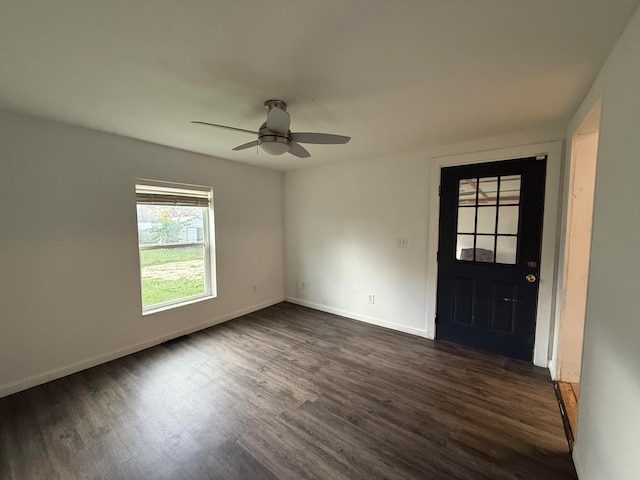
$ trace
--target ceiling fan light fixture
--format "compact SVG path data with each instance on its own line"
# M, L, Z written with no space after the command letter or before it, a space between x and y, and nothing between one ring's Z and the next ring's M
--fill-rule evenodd
M281 155L289 151L291 141L289 138L275 135L266 135L259 138L259 145L267 154L274 155Z

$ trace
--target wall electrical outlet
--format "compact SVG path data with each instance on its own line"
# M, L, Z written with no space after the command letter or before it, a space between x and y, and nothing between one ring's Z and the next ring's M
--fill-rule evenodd
M304 290L304 288L305 290L307 285L305 281L301 281L300 284L300 288Z
M408 248L408 237L397 237L396 242L396 248Z
M258 290L258 286L257 285L253 285L252 289L252 293L255 294L256 294Z
M368 296L368 303L370 304L374 304L375 302L375 295L371 293L369 293Z

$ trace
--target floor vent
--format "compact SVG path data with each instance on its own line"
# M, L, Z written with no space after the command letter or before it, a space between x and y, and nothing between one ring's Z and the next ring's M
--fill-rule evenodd
M191 336L187 335L183 335L166 341L161 343L162 346L168 347L188 339Z

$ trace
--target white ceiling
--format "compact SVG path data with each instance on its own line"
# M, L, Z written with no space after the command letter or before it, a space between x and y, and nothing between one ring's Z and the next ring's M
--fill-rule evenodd
M284 171L331 162L389 156L434 146L533 129L563 127L572 115L640 0L270 0L210 0L0 0L0 108L28 113L174 147ZM270 97L285 100L292 118L291 131L313 131L353 136L349 145L307 145L312 159L299 159L287 154L275 158L253 149L233 153L232 147L252 140L252 135L190 124L194 119L256 130L266 117L261 103Z

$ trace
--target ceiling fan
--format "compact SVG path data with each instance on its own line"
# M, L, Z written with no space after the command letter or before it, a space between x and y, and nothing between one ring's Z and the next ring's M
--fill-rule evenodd
M233 148L234 152L256 146L260 146L266 153L273 155L280 155L287 152L299 158L308 158L311 154L299 143L320 144L346 144L351 138L347 136L319 133L293 132L289 131L290 121L290 116L286 109L286 103L281 100L272 99L263 102L267 113L266 122L262 124L258 132L222 125L199 121L194 121L190 123L213 126L257 135L257 140L246 143Z

